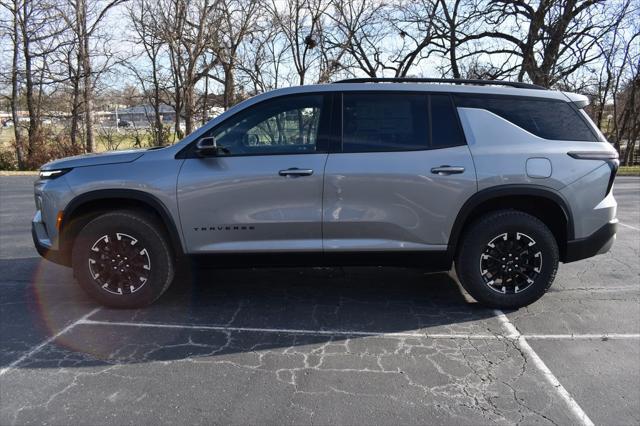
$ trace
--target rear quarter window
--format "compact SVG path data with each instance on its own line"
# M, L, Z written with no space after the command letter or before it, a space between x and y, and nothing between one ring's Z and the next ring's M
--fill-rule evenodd
M459 107L485 109L501 117L539 137L552 140L587 141L593 142L598 141L597 137L577 110L568 103L559 100L501 97L494 97L467 95L454 95L455 103Z

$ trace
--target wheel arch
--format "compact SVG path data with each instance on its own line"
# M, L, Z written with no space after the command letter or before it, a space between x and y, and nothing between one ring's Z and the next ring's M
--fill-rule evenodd
M115 209L128 208L140 210L157 218L164 226L175 254L177 257L185 253L177 225L167 207L156 197L143 191L126 189L102 189L80 194L69 202L63 212L63 217L60 227L59 242L61 253L67 264L70 264L71 250L74 240L82 226L101 213Z
M452 257L456 255L460 240L465 230L475 219L488 212L503 209L511 209L525 212L536 217L548 226L556 239L560 253L561 260L565 260L567 242L574 239L574 229L572 213L566 200L560 193L550 188L531 185L502 185L480 191L470 197L460 210L453 225L449 240L448 251Z

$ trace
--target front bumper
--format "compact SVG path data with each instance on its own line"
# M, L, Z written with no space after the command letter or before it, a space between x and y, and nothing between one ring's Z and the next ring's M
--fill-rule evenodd
M617 219L613 219L589 236L584 238L568 241L565 254L564 263L573 262L608 252L615 241L618 221Z
M44 258L50 261L66 266L70 266L69 260L58 250L52 249L52 245L43 222L39 218L39 211L38 211L32 222L32 238L37 252Z

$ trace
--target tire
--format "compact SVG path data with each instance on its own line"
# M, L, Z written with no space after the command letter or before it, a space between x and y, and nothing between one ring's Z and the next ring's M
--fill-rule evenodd
M455 261L456 272L463 287L477 301L489 307L500 308L519 308L530 304L541 298L551 285L556 275L559 259L558 247L554 236L544 223L535 217L520 211L510 210L500 210L486 215L471 224L464 234Z
M173 253L170 247L162 224L154 218L136 211L122 210L102 214L87 223L80 231L74 242L72 253L72 264L75 276L79 284L90 296L101 304L109 307L128 309L139 308L149 305L162 295L172 282L175 270Z

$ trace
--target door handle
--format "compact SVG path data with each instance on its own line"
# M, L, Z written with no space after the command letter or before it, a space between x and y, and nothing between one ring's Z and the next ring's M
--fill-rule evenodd
M455 166L443 165L439 167L435 167L431 169L431 173L439 175L461 174L465 171L465 167Z
M290 176L292 177L309 176L313 174L313 170L309 169L290 168L288 169L279 171L279 175L282 176L286 177Z

